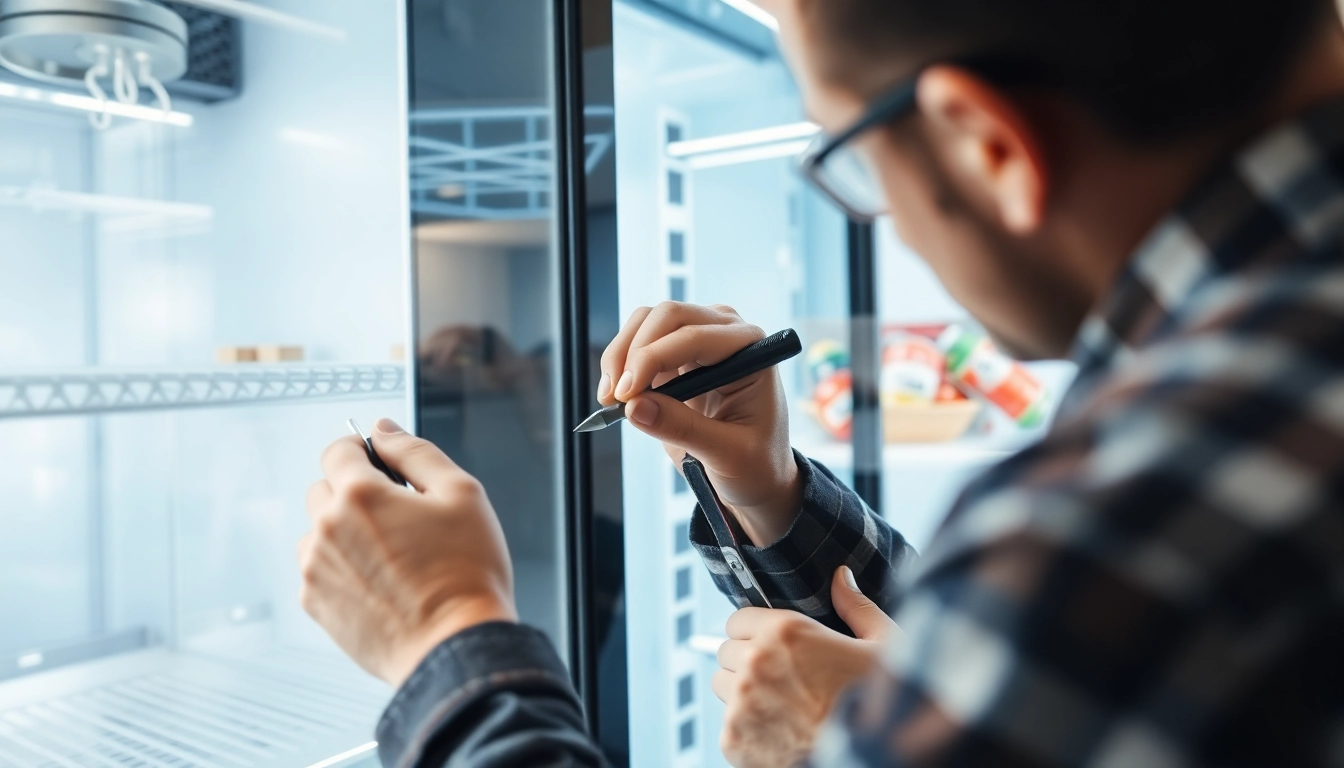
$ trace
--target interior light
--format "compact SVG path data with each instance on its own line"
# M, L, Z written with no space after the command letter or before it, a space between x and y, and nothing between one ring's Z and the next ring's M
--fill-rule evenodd
M766 160L796 157L804 152L812 143L808 140L803 140L758 146L700 156L689 160L690 167L696 170L737 165Z
M784 142L793 143L803 140L810 140L820 132L820 128L809 121L700 139L687 140L669 143L667 150L670 157L688 159L715 153L756 147Z
M776 18L750 0L721 0L724 4L729 6L775 32L779 32L779 26Z
M102 102L92 97L0 82L0 98L36 103L93 113L106 113L115 116L185 127L191 126L194 121L191 115L177 111L167 112L157 108L133 104L124 104L111 100Z

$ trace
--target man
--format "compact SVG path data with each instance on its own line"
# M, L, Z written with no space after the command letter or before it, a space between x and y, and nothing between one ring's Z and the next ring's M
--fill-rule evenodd
M665 307L635 316L605 357L601 400L626 399L637 428L703 460L725 504L758 549L746 550L778 604L798 611L736 613L714 688L730 704L724 751L736 765L788 765L810 747L815 765L1344 765L1344 350L1344 35L1327 0L773 0L784 46L810 112L829 138L807 163L809 176L856 217L889 211L900 234L1003 345L1027 359L1072 354L1082 371L1048 437L975 480L899 590L888 579L911 560L902 541L822 469L791 452L779 383L768 373L686 407L645 391L684 366L715 362L760 334L725 308ZM369 670L402 687L378 729L387 764L598 764L565 672L541 635L515 624L508 556L481 488L432 447L382 423L377 448L419 491L394 488L371 468L355 440L333 445L309 504L316 531L302 546L306 608ZM833 632L847 618L866 636L893 634L849 583L894 610L905 637L887 644L880 672L865 674L873 643ZM858 674L865 682L841 700L818 736L811 727L838 687Z

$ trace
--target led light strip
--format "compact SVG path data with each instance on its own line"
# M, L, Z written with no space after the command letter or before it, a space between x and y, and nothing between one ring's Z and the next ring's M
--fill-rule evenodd
M721 0L725 4L775 32L779 32L779 26L776 18L749 0Z
M690 159L717 153L756 148L774 144L810 140L820 132L819 126L809 122L803 122L701 139L696 139L674 142L668 145L668 154L673 158Z
M124 104L114 101L101 102L91 97L0 82L0 98L78 110L91 113L106 112L111 115L190 128L194 121L191 115L175 111L166 113L157 108L133 104Z
M688 165L695 170L724 167L774 159L798 157L812 144L809 140L770 144L689 158Z

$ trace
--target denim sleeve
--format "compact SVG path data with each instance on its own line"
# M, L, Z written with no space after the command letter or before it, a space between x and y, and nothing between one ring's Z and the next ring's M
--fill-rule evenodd
M803 508L784 538L768 547L741 546L742 556L773 606L798 611L838 631L849 633L832 606L829 588L835 571L842 565L850 566L863 593L889 613L894 613L900 600L896 574L916 560L915 552L905 539L824 466L795 452L804 488ZM691 543L703 559L718 589L740 608L751 603L724 560L702 508L697 505L690 529Z
M582 708L563 665L547 637L534 628L506 623L493 623L471 628L445 641L425 658L389 704L377 728L380 760L388 768L437 768L441 766L605 766L601 752L588 734Z

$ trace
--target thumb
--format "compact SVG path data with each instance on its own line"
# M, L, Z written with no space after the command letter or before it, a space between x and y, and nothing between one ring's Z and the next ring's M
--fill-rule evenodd
M707 417L686 405L666 396L647 392L631 400L627 406L627 417L636 428L668 445L689 453L711 466L721 462L721 457L732 451L737 440L734 435L735 426Z
M897 625L882 609L864 595L858 587L851 569L842 565L834 574L831 595L836 612L854 633L856 637L862 640L883 641L899 632Z
M378 454L388 466L404 478L418 491L431 492L443 489L452 480L465 472L436 446L428 441L409 434L394 421L385 418L378 421L371 436Z

